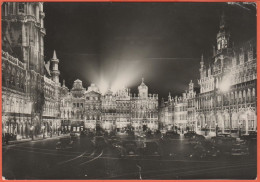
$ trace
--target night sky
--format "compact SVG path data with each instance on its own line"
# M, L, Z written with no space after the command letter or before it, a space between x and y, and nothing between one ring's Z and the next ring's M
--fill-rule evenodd
M158 93L160 97L166 97L170 91L173 95L182 93L188 88L188 84L192 78L196 85L199 77L199 63L202 52L205 59L209 59L212 54L212 46L216 44L216 35L219 29L219 23L220 15L224 9L235 46L251 38L256 37L256 10L254 4L201 3L44 3L46 36L45 37L45 59L47 62L52 56L54 48L60 61L59 67L61 72L60 81L66 79L66 84L70 89L74 80L79 79L83 81L83 85L87 88L90 83L100 84L101 81L113 85L114 82L124 82L134 93L143 76L150 93Z

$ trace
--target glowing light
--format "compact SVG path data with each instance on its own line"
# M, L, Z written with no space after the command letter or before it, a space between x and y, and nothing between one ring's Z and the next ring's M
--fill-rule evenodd
M99 84L99 89L101 93L101 94L105 94L107 91L109 87L109 84L103 79L102 78Z
M143 76L144 71L143 67L146 65L141 64L141 62L137 60L118 60L120 61L112 60L113 61L106 60L102 65L101 70L101 74L98 74L91 71L87 73L89 74L88 78L91 83L92 82L97 83L100 92L103 96L109 89L114 93L118 91L126 88L135 85L137 81L139 81L141 76Z
M220 90L223 92L225 92L229 90L231 85L230 78L229 76L225 76L227 77L223 77L223 79L219 86Z

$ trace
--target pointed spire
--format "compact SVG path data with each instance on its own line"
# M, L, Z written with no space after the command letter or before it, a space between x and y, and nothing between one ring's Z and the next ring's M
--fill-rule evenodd
M144 78L142 76L142 83L144 83Z
M56 53L55 49L53 53L53 58L51 59L55 59L53 60L57 59Z
M65 88L65 80L63 80L63 85Z
M170 102L171 98L171 93L169 92L168 99Z
M204 58L202 53L201 59L201 63L200 61L201 68L204 68Z
M226 22L225 13L223 9L220 19L220 29L223 29L225 26Z
M164 99L163 97L161 100L161 107L164 107L165 106Z

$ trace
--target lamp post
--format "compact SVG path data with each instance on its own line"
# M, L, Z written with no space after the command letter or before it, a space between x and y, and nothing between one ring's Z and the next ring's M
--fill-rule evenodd
M34 131L34 126L32 126L30 127L30 131L32 138L32 140L34 140L34 136L33 129Z
M41 128L43 133L43 138L45 138L45 132L44 131L45 127L44 124Z

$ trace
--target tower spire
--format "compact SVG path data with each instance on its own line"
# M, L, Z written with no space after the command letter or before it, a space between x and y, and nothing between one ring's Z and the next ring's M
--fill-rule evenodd
M171 101L171 93L169 91L168 100L169 101Z
M53 53L53 58L51 59L57 59L56 53L55 49Z
M202 69L204 66L204 57L202 53L201 58L201 62L200 63Z
M59 62L59 58L58 60L55 49L53 53L53 58L51 59L52 65L51 73L52 75L52 80L56 83L58 84L59 82L59 78L60 72L58 66Z
M222 13L220 17L220 29L224 29L226 25L226 18L224 9L223 8Z

